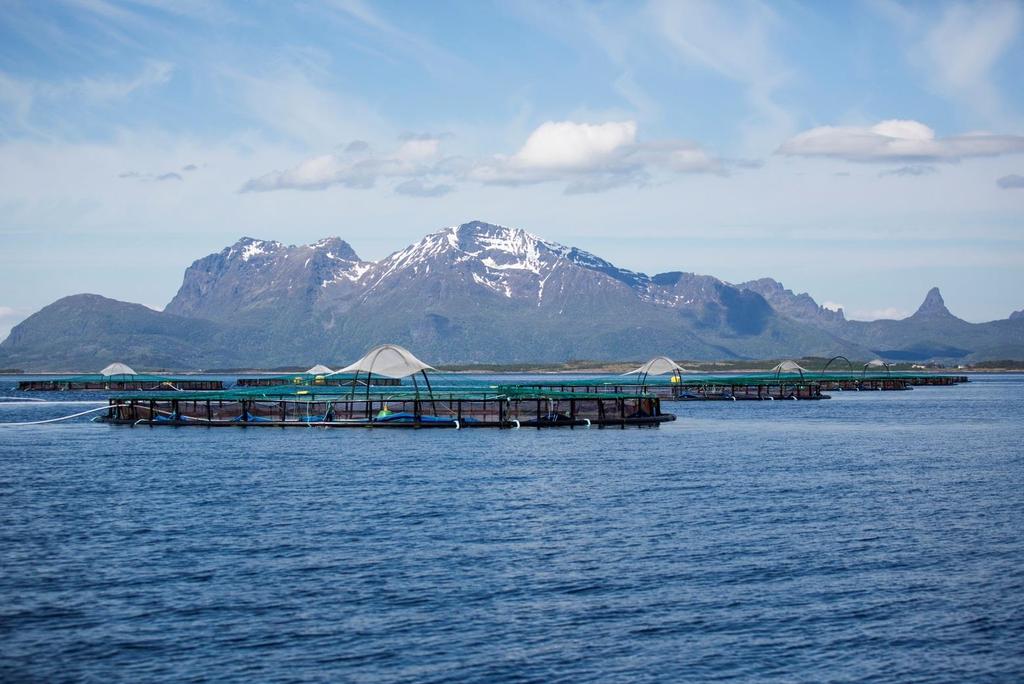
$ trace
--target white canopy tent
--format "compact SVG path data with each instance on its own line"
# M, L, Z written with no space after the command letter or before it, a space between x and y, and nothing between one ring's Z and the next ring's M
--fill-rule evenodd
M778 375L786 373L799 373L802 377L807 370L794 361L790 360L785 360L771 369L770 372Z
M404 378L428 370L437 370L420 360L406 349L398 345L390 344L384 344L372 349L360 359L346 367L333 372L331 375L338 374L363 372L369 374L375 374L393 378Z
M863 368L863 373L866 373L870 369L877 369L884 368L886 372L891 374L891 370L889 364L883 360L877 358L866 363Z
M366 387L369 394L370 380L374 374L391 378L399 379L411 377L418 395L419 387L416 378L416 374L422 374L428 390L432 392L426 370L437 370L431 366L420 360L405 348L394 344L383 344L372 349L359 360L330 374L354 374L356 382L361 372L366 374Z
M100 375L104 376L125 375L137 375L136 371L135 371L124 363L116 362L110 364L100 371Z
M306 371L306 374L313 375L328 375L334 373L331 369L321 364L317 364L312 367Z
M680 373L685 370L669 358L665 356L660 356L651 359L636 369L623 374L625 376L637 374L640 375L662 375L668 373Z
M651 359L636 369L622 375L627 376L636 375L638 379L638 383L641 387L645 385L649 375L659 375L672 374L671 383L681 383L681 374L684 369L677 364L671 359L665 356L660 356Z

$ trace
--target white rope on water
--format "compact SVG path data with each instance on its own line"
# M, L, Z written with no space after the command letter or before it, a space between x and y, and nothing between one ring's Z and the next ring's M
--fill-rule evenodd
M19 402L45 402L48 400L43 399L28 397L1 396L0 396L0 400L9 400Z
M0 427L13 427L39 425L44 424L58 422L78 417L92 413L108 410L111 406L105 405L91 409L66 416L36 421L9 423L0 423Z

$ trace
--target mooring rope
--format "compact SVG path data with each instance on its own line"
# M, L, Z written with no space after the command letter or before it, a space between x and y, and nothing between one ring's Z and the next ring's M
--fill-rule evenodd
M43 399L27 397L0 396L0 400L5 400L31 402L41 402L45 403L48 400Z
M110 406L106 404L102 406L66 416L36 421L9 423L0 423L0 427L7 427L28 426L37 425L62 421L100 411L108 410Z

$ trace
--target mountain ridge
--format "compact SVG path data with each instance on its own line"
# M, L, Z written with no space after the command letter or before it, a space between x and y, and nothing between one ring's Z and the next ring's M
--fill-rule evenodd
M94 359L93 366L117 357L144 365L163 365L176 354L197 367L215 365L282 365L298 362L355 358L371 345L392 340L437 363L514 362L557 362L572 359L640 359L661 354L700 360L842 355L915 360L989 358L1024 358L1024 318L980 324L967 323L949 313L937 288L930 290L917 313L899 321L848 321L842 312L821 307L808 293L795 293L769 277L733 284L711 276L677 271L649 275L621 268L590 252L543 239L524 230L475 220L433 232L377 261L366 261L341 237L324 238L305 246L247 237L193 262L185 271L181 287L162 312L103 298L61 298L20 324L0 346L0 365L37 368L44 358Z

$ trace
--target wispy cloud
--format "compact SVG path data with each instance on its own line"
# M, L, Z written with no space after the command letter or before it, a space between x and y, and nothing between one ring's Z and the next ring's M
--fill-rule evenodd
M917 164L913 165L908 165L880 172L878 175L881 177L891 176L912 177L919 177L934 174L939 171L935 167L930 165Z
M1024 18L1021 4L1013 0L998 0L987 2L961 2L905 4L889 0L871 0L868 4L878 15L901 32L907 60L924 78L926 86L991 125L1003 126L1020 124L1019 118L1008 111L1000 82L1000 68L1014 45L1020 40ZM1008 78L1016 77L1015 69Z
M224 80L224 90L232 94L237 104L239 117L255 124L270 135L282 137L305 146L307 150L332 148L340 141L353 138L358 134L382 136L387 128L380 115L357 96L330 87L326 82L329 78L329 66L312 59L295 59L275 68L268 73L257 73L226 67L220 70L219 75Z
M822 126L802 132L784 143L777 152L783 155L811 157L829 157L858 162L916 161L921 162L954 162L971 157L991 157L1024 152L1024 136L986 133L969 133L944 138L938 137L930 127L914 120L887 120L870 127L842 126Z
M938 23L929 29L917 53L917 58L924 63L934 87L941 92L957 99L994 120L1000 120L1003 116L1004 105L998 89L993 82L993 71L1013 43L1021 37L1022 11L1020 3L1011 1L947 5Z
M1011 174L999 178L996 182L997 186L1003 189L1024 189L1024 176L1016 174Z
M377 38L390 50L411 57L416 64L423 67L433 75L448 78L455 72L465 70L466 64L447 50L437 45L418 32L406 30L381 15L376 8L361 0L330 0L326 6L337 15L352 20L373 31Z
M744 87L752 113L742 125L748 148L757 151L770 149L781 138L792 133L797 119L779 100L778 91L792 78L793 69L781 53L779 33L784 30L783 22L771 7L756 0L723 3L706 0L679 2L672 0L653 0L649 9L661 34L683 59L712 71Z
M395 188L395 193L416 197L440 197L455 191L455 186L441 183L432 185L424 183L421 179L410 179L398 184Z
M126 171L118 174L118 178L128 180L135 180L149 182L184 181L184 177L179 172L173 171L169 171L149 173L134 171ZM182 167L181 171L187 173L199 169L195 164L189 164Z
M175 67L171 63L151 60L145 62L136 74L128 77L111 75L85 77L73 80L51 82L17 78L0 71L0 123L6 118L10 124L33 133L39 131L32 119L36 109L41 106L52 106L67 107L72 102L76 108L104 105L123 100L142 90L162 86L171 80Z
M422 179L435 174L435 166L439 159L440 137L406 137L398 148L389 154L377 155L363 140L348 144L341 152L323 155L307 159L292 168L281 171L275 171L247 181L241 188L241 192L263 192L288 189L303 190L321 190L334 186L341 186L353 189L373 188L380 178L403 179ZM423 189L428 186L406 185L404 194L430 196L415 192L416 188Z

